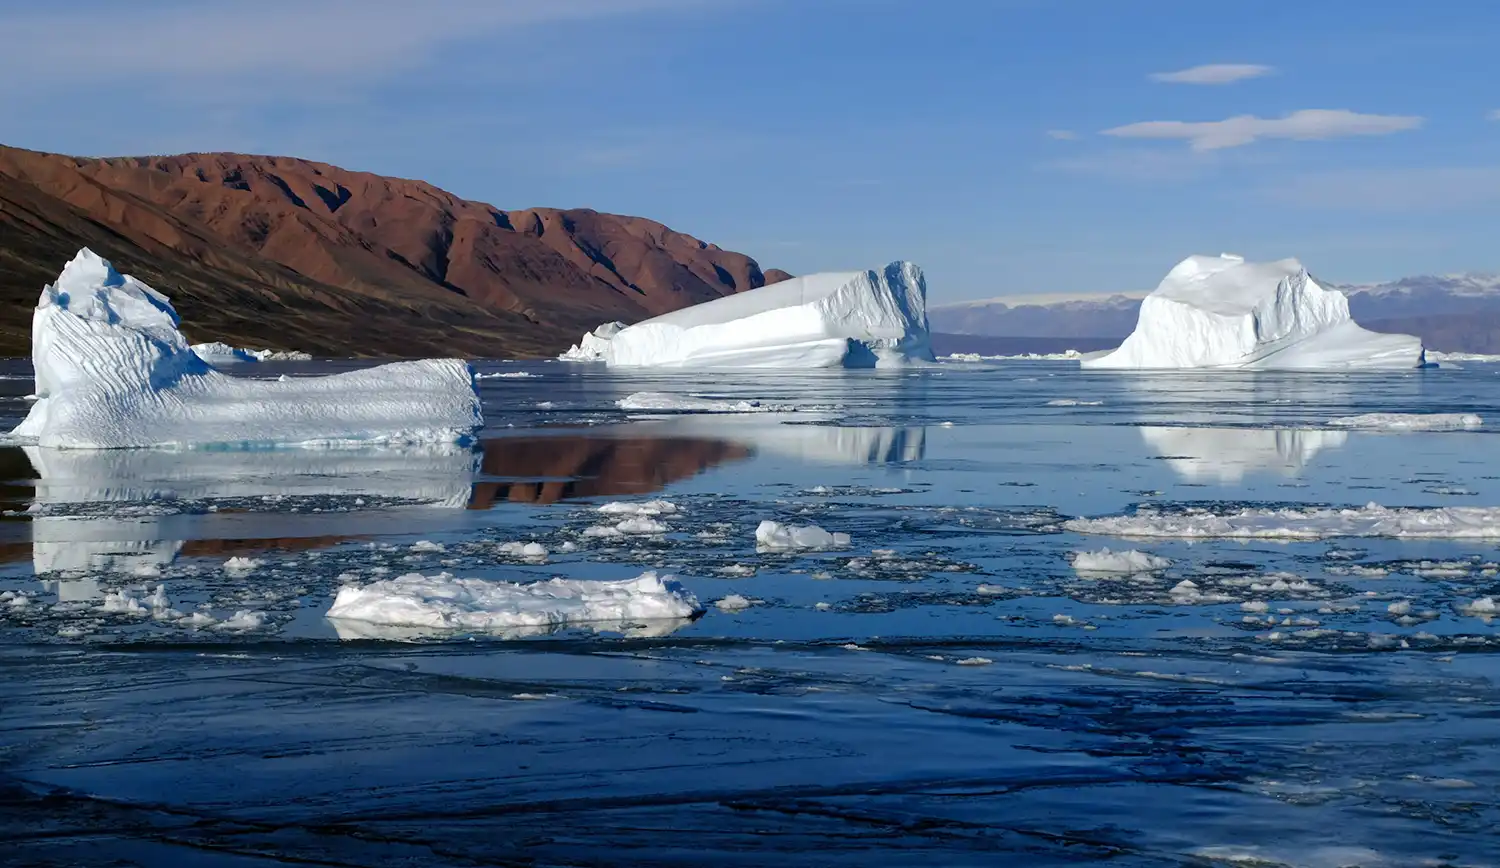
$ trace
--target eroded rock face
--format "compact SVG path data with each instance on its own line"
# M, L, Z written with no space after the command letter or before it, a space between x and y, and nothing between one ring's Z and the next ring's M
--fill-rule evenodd
M460 198L423 182L383 177L294 158L217 154L87 159L0 147L0 294L6 301L32 298L77 248L86 244L170 293L187 321L196 324L191 339L345 355L425 356L439 349L475 356L556 355L581 331L605 320L635 321L768 283L756 261L641 218L577 210L534 209L510 212ZM6 305L18 321L0 321L0 352L24 356L24 306Z

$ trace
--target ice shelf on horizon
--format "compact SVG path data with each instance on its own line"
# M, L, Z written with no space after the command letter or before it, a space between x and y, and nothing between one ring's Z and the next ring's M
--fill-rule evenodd
M1322 369L1394 369L1419 367L1426 363L1421 340L1415 336L1373 333L1354 323L1344 294L1321 287L1295 258L1266 263L1247 263L1242 257L1226 254L1219 256L1191 256L1174 267L1151 294L1143 300L1136 328L1116 350L1084 355L1081 367L1143 369L1226 368L1303 370Z
M614 367L739 367L762 368L890 367L913 361L932 361L926 314L926 288L924 274L915 264L897 261L879 270L814 274L715 299L616 330L610 323L588 334L561 358L572 361L597 360Z
M327 376L269 380L234 377L214 369L192 350L178 329L179 317L167 297L134 278L122 274L86 247L68 263L55 283L45 288L34 313L32 355L38 400L11 436L42 447L76 448L451 441L465 439L482 425L480 404L469 365L454 359L402 362Z

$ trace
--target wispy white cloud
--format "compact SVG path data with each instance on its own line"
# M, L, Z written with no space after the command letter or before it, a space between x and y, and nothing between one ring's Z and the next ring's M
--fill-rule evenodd
M1458 211L1471 208L1491 208L1500 204L1500 166L1407 168L1332 171L1300 176L1265 191L1272 199L1301 206L1367 212Z
M1125 138L1187 141L1194 151L1209 151L1247 145L1261 139L1322 140L1354 136L1386 135L1419 127L1425 119L1417 116L1363 114L1346 110L1305 109L1277 118L1261 118L1249 114L1211 122L1155 121L1135 123L1104 130L1103 135Z
M1149 78L1155 82L1204 85L1222 85L1269 75L1274 72L1274 67L1256 64L1207 64L1171 72L1150 74Z
M1046 135L1054 140L1071 141L1079 138L1078 134L1072 130L1060 129L1052 129L1046 131Z

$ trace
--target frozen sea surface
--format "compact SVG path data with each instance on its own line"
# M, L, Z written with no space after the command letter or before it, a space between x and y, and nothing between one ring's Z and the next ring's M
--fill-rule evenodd
M904 372L630 375L561 363L484 363L481 383L488 428L479 448L84 452L0 448L0 858L32 865L1500 865L1500 366L1388 375L1083 373L1071 362L950 363ZM674 576L704 613L676 619L496 628L479 631L330 620L324 616L343 587L417 574L507 582ZM1347 427L1336 420L1373 413L1476 415L1479 427L1426 430ZM758 548L755 530L766 520L849 535L849 547ZM621 409L621 399L644 392L681 396L677 408L755 403L756 413ZM0 371L0 425L24 415L30 382L19 365ZM250 377L322 373L347 366L268 362Z

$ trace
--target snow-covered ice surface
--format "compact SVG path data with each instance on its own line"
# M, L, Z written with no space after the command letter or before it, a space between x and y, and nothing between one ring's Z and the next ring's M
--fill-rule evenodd
M926 285L922 270L910 262L894 262L880 270L813 274L718 298L619 329L616 322L598 327L562 356L567 361L600 360L613 367L852 368L899 366L912 361L932 361L926 314Z
M1354 323L1344 294L1321 287L1294 258L1268 263L1251 263L1236 255L1192 256L1177 264L1143 302L1136 328L1116 350L1082 357L1082 367L1139 369L1246 368L1288 370L1335 369L1409 369L1424 364L1422 343L1414 336L1372 333Z
M178 316L166 296L115 269L86 248L68 263L55 283L44 289L33 318L32 355L37 399L11 436L43 447L83 449L251 444L452 441L466 437L482 424L471 371L463 361L449 359L399 363L324 377L267 380L233 377L211 366L189 347L178 328Z
M5 858L18 864L508 864L1123 865L1499 865L1500 759L1491 710L1500 703L1500 475L1493 456L1500 383L1483 363L1403 372L1098 372L1051 361L999 360L874 371L680 372L547 362L477 362L486 427L475 445L411 444L351 449L93 450L0 447L0 799ZM639 412L618 404L635 393L759 404L765 413ZM1480 416L1479 427L1446 430L1340 427L1336 421L1371 414ZM0 424L17 424L29 410L30 367L0 362ZM297 379L368 368L360 362L243 364L236 374Z

